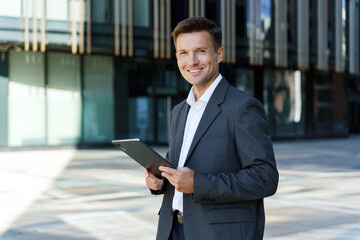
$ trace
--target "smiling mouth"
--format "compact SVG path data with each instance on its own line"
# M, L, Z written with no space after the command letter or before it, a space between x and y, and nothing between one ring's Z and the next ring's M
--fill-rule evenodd
M193 70L188 70L188 72L192 73L196 73L202 70L200 69L197 69Z

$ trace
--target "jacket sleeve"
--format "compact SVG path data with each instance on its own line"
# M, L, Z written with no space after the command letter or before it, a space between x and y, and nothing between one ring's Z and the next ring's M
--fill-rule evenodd
M162 189L156 191L151 189L149 189L152 195L157 195L164 194L165 191L167 186L169 183L167 179L164 179L164 183Z
M234 135L236 147L236 153L234 157L238 158L241 164L239 171L230 173L222 173L210 174L195 172L194 179L194 189L193 200L197 203L224 203L255 200L260 199L272 195L276 192L278 181L278 172L276 166L274 154L270 136L268 130L267 119L262 104L255 99L251 99L235 114L235 120ZM227 159L218 159L225 164Z

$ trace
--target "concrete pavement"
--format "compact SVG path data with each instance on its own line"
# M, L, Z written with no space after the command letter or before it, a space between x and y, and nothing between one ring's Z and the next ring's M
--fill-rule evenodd
M145 186L142 168L117 149L87 150L63 149L59 150L4 152L0 152L0 239L7 240L19 239L24 240L81 239L92 240L125 239L148 240L155 238L158 212L162 196L151 196ZM340 240L360 240L360 136L356 135L346 139L335 139L281 142L275 142L274 146L280 175L280 183L277 194L265 200L267 222L264 239L273 240L327 239ZM165 155L166 148L155 148L159 153Z

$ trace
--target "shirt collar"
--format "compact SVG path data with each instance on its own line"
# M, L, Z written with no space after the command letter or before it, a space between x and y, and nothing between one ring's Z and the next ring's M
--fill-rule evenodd
M220 72L218 76L214 81L208 88L198 101L196 103L195 98L194 87L192 87L189 93L186 101L191 107L195 105L198 102L208 103L215 89L221 80L222 78L222 74L221 76Z

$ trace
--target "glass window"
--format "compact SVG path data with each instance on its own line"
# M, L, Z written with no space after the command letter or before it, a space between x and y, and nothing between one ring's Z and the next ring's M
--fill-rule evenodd
M12 1L6 0L0 0L0 16L13 17L20 17L21 15L21 0L10 0Z
M30 18L34 17L33 16L34 10L34 2L30 0L26 1L22 1L22 16L25 16L26 14L25 10L26 11L27 9L27 16ZM43 1L41 0L37 0L35 1L36 5L35 4L36 15L37 19L41 19L43 10ZM33 19L29 19L31 20ZM21 11L21 8L20 9Z
M46 18L50 20L64 21L68 21L69 17L69 8L68 3L69 5L69 0L47 0L46 7Z
M7 60L8 62L7 55L5 52L1 52L3 53L0 53L0 146L3 145L7 145L7 111L8 83Z
M303 83L304 85L303 75L300 71L280 70L274 70L268 69L265 71L264 92L264 106L267 113L271 134L272 136L279 137L304 136L305 132L304 105L304 90Z
M91 7L92 9L91 14L92 22L99 23L110 23L111 19L111 15L110 11L112 11L112 10L110 6L110 1L108 0L104 0L100 1L91 1ZM120 8L121 10L121 5ZM120 19L121 21L121 16Z
M84 61L84 138L85 143L92 143L109 142L114 139L114 103L113 80L113 61L111 57L99 56L85 56Z
M236 72L236 83L235 83L237 88L245 93L250 96L254 96L254 74L252 69L244 69L238 68Z
M62 53L48 53L48 72L47 99L48 142L49 145L75 144L80 142L81 132L81 95L80 72L80 56Z
M149 0L134 0L133 5L134 3L134 26L139 27L150 27L150 10L151 12Z
M347 124L345 120L345 117L347 113L347 101L346 99L343 81L343 77L341 74L333 73L331 75L327 74L318 73L315 78L316 80L315 84L314 101L314 115L316 126L315 132L317 136L331 135L342 134L347 134Z
M244 38L246 38L246 22L247 24L246 2L244 1L236 1L236 31L237 37Z
M346 26L347 22L346 17L346 0L342 0L342 32L343 30L342 37L343 35L342 42L342 54L344 60L346 57Z
M135 62L129 65L128 73L129 95L129 104L128 113L129 119L128 123L130 128L128 129L130 138L139 138L145 141L152 142L154 141L154 107L152 79L152 72L151 65L144 62Z
M44 59L44 55L40 53L28 52L22 52L10 51L8 98L8 146L45 145L45 93L44 86L45 80Z
M171 103L171 97L169 96L167 97L161 97L157 98L157 142L160 143L168 143L168 126L169 122L168 117L170 113Z
M136 97L131 97L129 100L129 138L140 138L141 140L153 142L154 140L154 129L153 124L154 116L153 112L154 106L153 99L149 97L145 96L140 96Z

